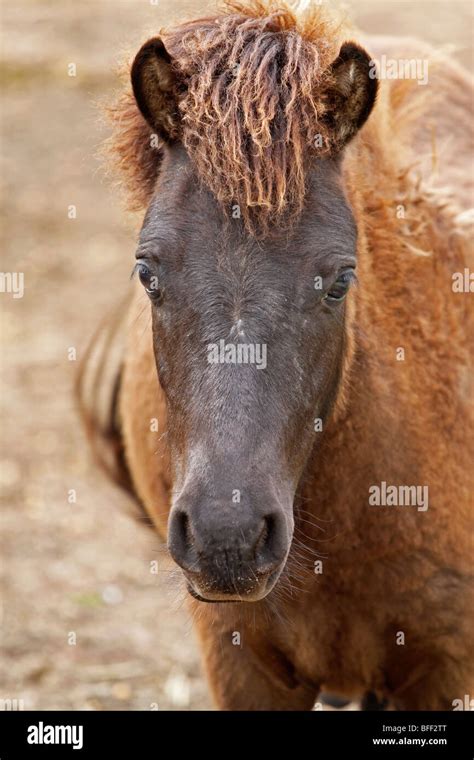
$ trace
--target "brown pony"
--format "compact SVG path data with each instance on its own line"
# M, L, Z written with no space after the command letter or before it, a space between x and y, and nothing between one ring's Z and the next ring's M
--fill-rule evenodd
M218 15L184 24L146 42L131 68L132 88L113 109L117 129L110 143L137 208L147 208L137 252L137 287L125 326L123 305L115 327L102 330L84 367L79 388L83 412L97 449L108 454L108 466L136 495L182 569L215 703L222 709L310 710L322 689L347 698L372 697L401 709L450 709L474 689L472 575L472 468L468 459L473 429L468 342L469 288L466 230L474 177L464 158L472 153L471 81L455 64L410 40L367 39L372 56L430 61L428 85L407 78L379 79L372 59L358 43L344 41L342 28L319 7L297 15L287 2L230 2Z

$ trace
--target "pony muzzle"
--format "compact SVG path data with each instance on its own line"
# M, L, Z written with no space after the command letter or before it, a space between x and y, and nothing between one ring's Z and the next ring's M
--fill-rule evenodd
M248 509L241 509L241 504L226 505L213 501L193 502L181 497L171 510L168 527L168 548L173 559L182 569L186 578L189 593L201 601L257 601L265 597L275 585L285 565L291 542L291 534L284 510L278 504L267 510L252 512Z

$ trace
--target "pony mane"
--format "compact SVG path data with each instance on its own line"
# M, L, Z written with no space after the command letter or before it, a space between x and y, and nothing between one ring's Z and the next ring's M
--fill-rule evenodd
M329 67L338 54L341 24L320 5L313 6L305 12L297 12L293 4L284 0L226 0L219 15L191 21L159 32L173 60L181 91L178 105L182 127L181 139L201 181L227 211L237 206L248 230L254 234L265 233L284 218L289 223L300 214L304 203L310 154L323 156L331 151L331 139L323 119L325 112L325 92L330 78ZM129 87L109 112L116 127L109 141L112 161L119 170L129 194L129 205L134 211L146 207L150 201L159 172L163 147L141 115Z

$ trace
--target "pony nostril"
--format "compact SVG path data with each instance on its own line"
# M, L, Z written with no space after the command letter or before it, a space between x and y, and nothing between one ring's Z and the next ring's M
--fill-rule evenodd
M168 544L170 552L175 561L184 569L191 573L195 573L199 572L198 563L198 555L195 547L195 543L190 521L186 512L179 511L173 515L170 525Z
M272 520L271 516L263 518L263 521L260 533L254 548L255 554L256 558L264 549L268 540L272 525Z
M185 512L181 512L178 516L179 527L182 537L183 542L185 546L188 550L192 549L193 543L193 537L188 516Z
M258 566L257 568L259 573L267 573L273 571L282 561L282 544L280 532L278 529L278 522L274 515L267 515L264 519L260 534L255 545L255 557Z

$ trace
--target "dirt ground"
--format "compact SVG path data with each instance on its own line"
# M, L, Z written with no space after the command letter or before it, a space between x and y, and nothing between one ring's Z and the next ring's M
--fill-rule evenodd
M78 363L70 358L73 348L79 360L98 321L125 291L133 257L137 221L124 213L115 192L104 178L95 152L106 132L98 121L97 104L118 85L114 69L127 49L136 50L148 32L205 7L206 3L183 0L87 0L65 3L61 0L5 0L2 12L2 71L5 84L2 112L3 183L2 272L25 272L25 297L16 299L9 293L2 294L1 340L2 355L0 483L2 487L1 542L2 650L0 661L0 699L21 699L24 709L203 709L211 707L189 619L156 536L130 517L129 499L103 477L91 462L73 405L72 386ZM438 45L453 44L453 54L468 67L471 63L472 3L461 1L365 1L348 3L349 12L364 31L415 35ZM67 76L70 63L76 64L76 77ZM77 218L68 218L68 207L76 206ZM151 572L153 562L158 561L158 573Z

